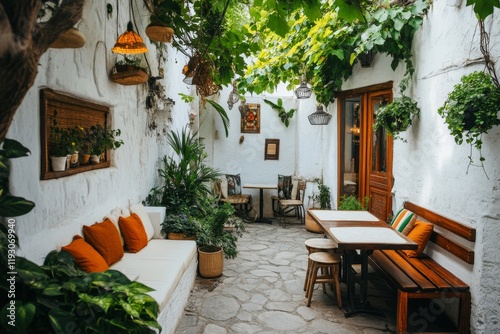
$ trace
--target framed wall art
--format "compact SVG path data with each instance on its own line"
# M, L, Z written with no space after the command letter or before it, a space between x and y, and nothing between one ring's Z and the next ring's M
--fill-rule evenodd
M265 139L265 155L264 159L267 160L279 160L279 144L280 140L278 139Z
M245 114L241 118L241 133L260 133L260 104L246 104L247 108Z

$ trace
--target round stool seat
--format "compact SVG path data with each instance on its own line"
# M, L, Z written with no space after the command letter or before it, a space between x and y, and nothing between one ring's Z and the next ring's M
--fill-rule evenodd
M339 255L337 254L333 254L326 252L317 252L309 255L309 259L317 263L324 264L335 264L340 263L341 259Z
M310 248L321 250L321 249L325 250L334 249L336 248L335 244L332 240L325 238L310 238L312 239L308 239L304 242L306 247L309 249Z

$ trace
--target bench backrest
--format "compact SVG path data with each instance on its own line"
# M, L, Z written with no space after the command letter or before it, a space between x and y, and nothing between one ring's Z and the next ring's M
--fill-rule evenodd
M416 215L450 233L451 233L460 238L474 243L476 239L476 231L474 228L467 226L422 207L410 202L405 202L403 207L415 213ZM442 233L435 230L430 240L434 243L467 263L472 264L474 263L474 250L467 246L459 243L451 239Z

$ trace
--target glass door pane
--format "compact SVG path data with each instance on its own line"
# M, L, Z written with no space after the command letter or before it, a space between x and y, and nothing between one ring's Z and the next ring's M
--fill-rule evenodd
M353 195L358 197L359 191L359 179L360 145L361 123L361 117L360 113L361 99L359 96L354 98L349 98L344 100L344 107L343 142L343 159L342 164L343 186L341 190L341 195Z
M372 172L376 172L387 173L387 136L386 132L384 128L379 128L373 131L373 137L372 164ZM380 107L388 103L390 96L379 96L372 99L372 109L374 113L374 122L375 122L377 111Z

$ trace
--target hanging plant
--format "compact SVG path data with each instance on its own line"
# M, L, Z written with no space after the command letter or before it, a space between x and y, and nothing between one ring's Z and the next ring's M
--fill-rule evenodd
M488 132L494 125L500 125L500 120L496 117L500 109L500 89L494 83L491 76L486 73L477 71L463 76L460 83L454 86L443 106L438 109L438 113L445 119L451 134L454 138L456 143L460 145L464 141L479 150L481 162L485 160L481 153L482 143L482 134ZM473 163L471 156L469 156L470 164Z
M399 136L400 133L406 131L411 124L415 116L419 117L420 110L417 105L417 102L413 101L410 97L404 95L401 97L395 98L392 102L379 108L376 114L376 119L374 125L374 129L376 130L381 127L385 129L387 133L395 139L400 139L405 142L407 141Z

